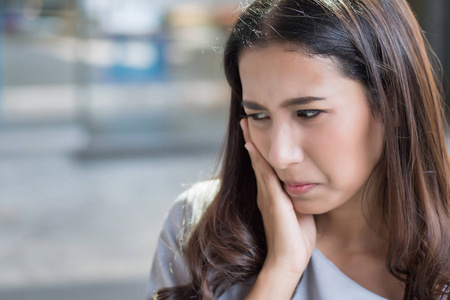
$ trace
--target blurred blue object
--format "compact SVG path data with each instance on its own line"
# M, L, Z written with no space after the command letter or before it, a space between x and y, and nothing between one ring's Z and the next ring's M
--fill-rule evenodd
M113 62L112 66L105 69L102 77L104 81L118 83L160 81L165 81L167 78L168 68L165 56L167 40L162 37L157 36L153 37L140 38L125 36L115 37L113 43Z

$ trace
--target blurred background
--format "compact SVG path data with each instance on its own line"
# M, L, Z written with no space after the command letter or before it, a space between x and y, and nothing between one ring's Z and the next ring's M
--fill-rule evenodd
M0 299L141 299L145 297L150 267L157 240L165 214L176 196L195 182L211 176L225 131L229 91L221 69L222 49L228 30L237 16L235 12L241 4L236 0L1 0L0 13ZM450 70L450 2L443 0L410 0L411 4L444 68Z

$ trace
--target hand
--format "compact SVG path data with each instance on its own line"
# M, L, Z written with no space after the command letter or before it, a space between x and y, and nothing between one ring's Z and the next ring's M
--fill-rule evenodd
M267 242L267 247L268 253L262 270L269 270L278 274L290 275L293 278L298 277L297 284L309 261L315 246L316 240L316 230L313 216L299 213L294 210L292 201L282 187L278 177L273 169L261 154L252 142L248 126L248 119L243 119L240 124L243 131L246 147L250 156L257 183L257 204L262 216Z

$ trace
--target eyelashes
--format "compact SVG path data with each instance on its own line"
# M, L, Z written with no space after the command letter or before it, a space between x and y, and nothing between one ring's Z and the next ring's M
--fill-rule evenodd
M303 119L311 119L321 114L324 111L318 110L300 110L296 112L297 116ZM246 118L249 119L249 118L256 121L261 121L266 120L270 118L267 113L254 113L252 114L248 114L242 115L241 114L240 119Z
M304 118L310 119L308 118L313 118L322 113L322 111L318 110L300 110L298 111L297 112L297 116Z
M252 119L256 121L263 120L268 118L268 115L264 113L252 113L254 114L249 114L243 115L242 114L241 119L243 118Z

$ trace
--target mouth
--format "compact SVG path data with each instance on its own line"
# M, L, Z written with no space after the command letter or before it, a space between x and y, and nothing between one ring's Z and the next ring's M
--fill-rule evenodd
M294 183L296 182L291 183L283 182L283 185L286 192L291 195L303 195L315 188L319 184L315 183Z

